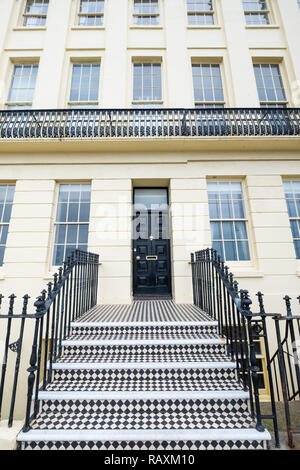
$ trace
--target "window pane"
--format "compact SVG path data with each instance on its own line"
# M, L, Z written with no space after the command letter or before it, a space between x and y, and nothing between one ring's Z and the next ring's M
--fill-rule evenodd
M222 259L225 259L224 253L223 246L222 242L214 241L212 243L212 248L216 250L219 256L221 256Z
M227 261L235 261L238 259L237 256L236 246L235 242L229 242L225 241L224 243L225 253L225 257Z

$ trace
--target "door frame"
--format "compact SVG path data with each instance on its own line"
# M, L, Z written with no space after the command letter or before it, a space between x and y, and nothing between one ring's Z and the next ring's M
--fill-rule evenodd
M162 186L158 185L152 186L142 185L144 186L134 186L132 189L132 203L131 226L131 264L132 280L131 284L132 288L132 295L133 299L137 298L147 297L147 295L139 295L135 293L135 288L134 265L134 250L133 227L134 206L135 196L135 189L149 189L147 190L155 189L165 189L167 194L167 203L169 208L169 204L170 200L169 195L169 186ZM154 295L149 297L165 298L172 299L173 297L173 276L172 255L171 232L171 216L169 211L168 215L169 221L168 219L169 227L169 251L168 249L169 255L169 295Z

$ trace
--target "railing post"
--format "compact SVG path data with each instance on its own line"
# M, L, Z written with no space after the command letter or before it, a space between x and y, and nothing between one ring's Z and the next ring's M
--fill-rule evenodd
M23 298L23 304L22 313L23 317L21 320L21 325L20 332L18 340L14 344L9 346L14 348L15 352L17 353L17 357L15 367L15 372L14 379L13 390L10 409L8 423L8 427L11 427L13 423L13 418L15 403L17 388L18 379L21 359L22 348L24 332L25 323L27 312L28 302L30 297L26 294Z
M36 316L34 334L31 354L30 359L30 366L28 370L29 374L28 379L28 385L27 400L26 415L25 419L24 432L28 432L30 429L31 403L32 404L33 393L35 378L35 374L37 370L37 354L38 340L40 321L42 313L44 309L45 303L42 299L40 295L34 305L36 308ZM35 397L35 401L38 399Z
M246 316L248 328L248 332L250 356L250 368L252 379L254 397L255 401L256 417L256 429L260 432L264 432L265 428L262 422L259 394L258 379L258 375L259 369L257 366L257 361L254 342L253 340L252 325L252 318L253 316L250 307L252 303L247 290L241 290L241 305L244 312L242 313Z
M16 296L13 294L9 296L9 303L8 316L6 336L4 348L4 355L3 359L1 376L0 387L0 416L1 418L1 414L3 398L7 367L8 355L9 345L10 341L11 327L12 318L13 318L14 303ZM0 301L1 302L2 302L3 296L1 296Z
M284 357L281 339L281 336L279 322L279 317L274 317L275 323L276 332L278 348L279 362L279 369L281 382L282 396L284 403L285 414L288 439L288 443L289 447L293 448L294 446L293 438L293 434L291 426L291 420L289 407L288 400L288 393L287 380L284 361ZM286 296L285 299L286 301Z
M263 294L259 291L257 294L262 322L264 342L265 346L266 360L268 376L270 391L271 404L272 412L272 417L274 427L275 443L276 448L280 448L280 441L278 428L277 415L275 401L273 379L271 369L269 346L267 327L266 320L266 315L264 307L263 298Z

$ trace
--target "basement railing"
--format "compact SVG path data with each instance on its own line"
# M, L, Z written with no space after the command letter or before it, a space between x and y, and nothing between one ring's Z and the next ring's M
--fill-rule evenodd
M233 275L214 249L207 249L191 254L193 297L194 304L202 309L209 317L218 322L219 334L224 338L227 351L232 361L236 363L238 381L244 390L249 392L251 414L256 424L256 429L262 433L265 429L263 419L272 420L274 428L275 442L276 448L280 447L273 382L270 364L270 357L266 319L268 317L274 317L274 314L266 314L264 309L262 293L257 293L260 307L260 314L253 314L250 308L252 303L247 290L239 290L237 281L235 281ZM261 400L259 392L259 372L258 361L255 343L262 339L264 343L272 413L264 416L261 411Z
M96 254L75 250L53 276L53 282L49 282L47 290L43 290L34 304L37 313L27 314L29 295L24 295L23 300L22 314L15 314L14 310L16 297L13 293L9 298L8 315L0 314L0 326L5 338L0 387L0 417L2 408L5 386L7 380L10 399L8 418L8 427L12 426L13 422L22 353L24 349L23 343L25 327L30 321L34 321L34 329L29 369L26 414L24 431L29 431L31 421L36 417L39 411L38 395L40 390L44 390L51 381L53 364L62 354L62 341L70 334L72 322L78 319L88 310L97 304L98 270L99 258ZM8 362L10 366L10 370L14 370L12 387L8 375ZM18 340L11 342L12 334L17 336ZM4 297L0 294L0 308L3 303ZM7 321L6 330L3 328L5 319ZM16 356L13 358L9 357L11 352Z
M287 316L274 316L276 330L277 342L278 347L271 359L271 366L275 382L275 396L278 401L283 401L285 420L289 448L294 448L294 435L300 434L300 430L293 425L292 421L291 403L297 401L300 409L300 371L299 367L300 353L300 316L293 315L291 307L291 298L288 295L284 298L286 305ZM300 295L298 299L300 303Z
M300 136L300 108L211 108L177 109L139 109L71 109L41 110L12 110L0 111L0 139L54 139L91 138L95 139L120 138L203 137L238 136L244 137L267 136Z

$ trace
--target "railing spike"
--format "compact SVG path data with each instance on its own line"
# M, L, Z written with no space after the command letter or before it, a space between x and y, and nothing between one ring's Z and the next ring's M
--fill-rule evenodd
M287 295L282 299L285 301L287 314L288 317L292 317L291 304L291 302L289 302L293 299Z
M13 315L14 303L14 302L17 297L13 294L12 293L9 297L10 301L9 299L9 304L8 315Z
M28 294L25 294L23 297L23 305L22 314L25 315L27 314L27 310L28 304L30 297Z
M263 299L263 295L264 295L261 291L257 292L256 296L258 297L259 306L260 310L260 314L265 314L264 304Z

